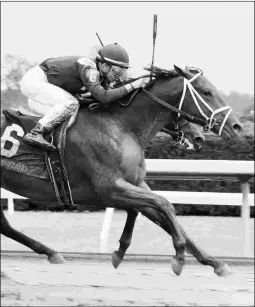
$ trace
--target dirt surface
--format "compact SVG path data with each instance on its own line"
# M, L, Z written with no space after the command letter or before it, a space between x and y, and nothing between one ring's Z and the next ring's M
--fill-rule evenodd
M101 262L95 261L68 261L64 264L58 265L52 265L44 259L37 258L13 258L3 256L1 263L1 306L112 306L254 306L254 266L234 266L232 275L224 278L216 276L211 268L200 265L186 265L180 277L175 276L170 267L170 263L145 263L125 262L116 270L112 267L110 262L106 261Z
M7 255L1 255L1 306L158 306L254 306L254 265L248 265L244 260L244 265L232 266L233 274L226 278L219 277L214 274L212 268L194 264L187 264L179 277L175 276L171 269L170 263L152 262L124 262L116 271L109 260L88 260L68 258L65 264L55 265L48 263L45 258L21 257L20 252L18 257L11 257ZM7 219L17 229L37 240L61 252L71 252L96 253L100 252L100 234L104 217L104 213L62 213L40 212L16 212ZM184 217L177 218L197 244L214 256L242 257L243 245L243 226L240 218ZM137 221L131 246L127 254L173 255L174 251L171 238L158 227L143 217ZM122 212L115 212L108 238L108 253L118 248L118 242L127 216ZM26 247L1 235L1 250L30 251ZM250 246L253 258L254 234L254 219L250 219Z

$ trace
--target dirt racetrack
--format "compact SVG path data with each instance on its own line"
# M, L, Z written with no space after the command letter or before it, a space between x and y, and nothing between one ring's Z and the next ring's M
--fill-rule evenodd
M177 306L254 306L254 241L254 219L250 219L250 247L252 252L249 264L247 259L239 260L230 265L234 273L226 278L219 277L214 274L212 268L197 264L196 259L190 264L188 260L180 277L175 276L171 269L169 256L174 254L171 238L158 227L143 217L137 220L132 243L127 256L134 255L133 260L123 262L117 270L113 268L109 257L104 258L100 253L100 235L104 214L99 212L90 213L20 212L16 212L7 218L15 228L59 251L68 260L62 265L53 265L47 262L46 258L37 256L24 246L1 235L1 270L7 277L1 276L1 306ZM240 218L208 217L185 217L179 216L178 220L201 247L216 257L242 257L243 242L242 237L242 224ZM110 253L118 247L118 240L122 231L126 216L121 212L116 212L113 217L112 226L109 235L108 249ZM139 254L151 255L152 261L146 262L137 259ZM81 257L70 256L66 257L65 253L76 253L83 253ZM166 261L154 261L159 255L166 255ZM101 256L86 257L87 253L97 253ZM10 255L12 251L16 256Z
M232 266L233 274L224 278L216 276L213 272L212 268L194 264L187 264L181 276L175 276L170 267L170 263L154 262L123 262L117 270L112 267L110 261L99 261L77 259L73 260L69 259L65 264L55 265L48 263L45 258L36 257L30 258L22 256L11 257L2 255L1 268L2 272L1 279L1 306L123 306L254 306L254 265L245 266L241 265Z

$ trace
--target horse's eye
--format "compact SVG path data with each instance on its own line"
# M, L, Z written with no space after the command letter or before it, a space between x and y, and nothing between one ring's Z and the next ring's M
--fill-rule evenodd
M208 97L212 97L212 95L211 91L207 90L205 90L204 93L204 95Z

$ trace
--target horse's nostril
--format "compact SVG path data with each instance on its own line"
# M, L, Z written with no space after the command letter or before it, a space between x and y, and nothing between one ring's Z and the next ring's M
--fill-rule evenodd
M242 129L242 125L237 123L233 125L232 128L234 132L238 134L239 133L240 133Z
M195 143L198 145L202 145L204 140L203 139L202 137L195 137Z
M194 142L195 148L196 150L200 149L204 141L205 140L201 137L195 137Z

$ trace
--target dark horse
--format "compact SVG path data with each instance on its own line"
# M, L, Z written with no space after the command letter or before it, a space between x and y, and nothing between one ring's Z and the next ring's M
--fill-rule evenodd
M119 251L113 254L113 263L116 267L123 258L126 251L131 242L133 228L138 211L164 229L172 238L176 254L171 260L172 267L175 274L180 275L185 261L185 250L195 256L201 264L212 266L216 274L225 275L229 273L228 266L202 251L187 235L176 219L174 207L165 198L153 193L145 182L146 170L144 154L146 147L155 135L164 127L173 123L176 119L176 107L180 114L223 137L229 138L238 134L242 126L231 112L231 108L227 106L217 90L203 75L199 69L186 68L182 69L176 66L174 70L158 72L154 81L148 86L147 91L142 90L137 93L129 107L124 108L115 103L109 110L96 109L93 113L84 108L79 111L75 123L68 131L65 152L65 160L74 202L85 206L92 203L98 208L112 207L125 209L128 213L126 224L121 238ZM10 191L31 199L56 202L55 192L51 182L46 180L31 177L2 168L2 174L1 187ZM49 260L54 263L63 261L62 257L55 251L14 230L8 223L1 212L1 233L27 246L37 253L47 255Z

